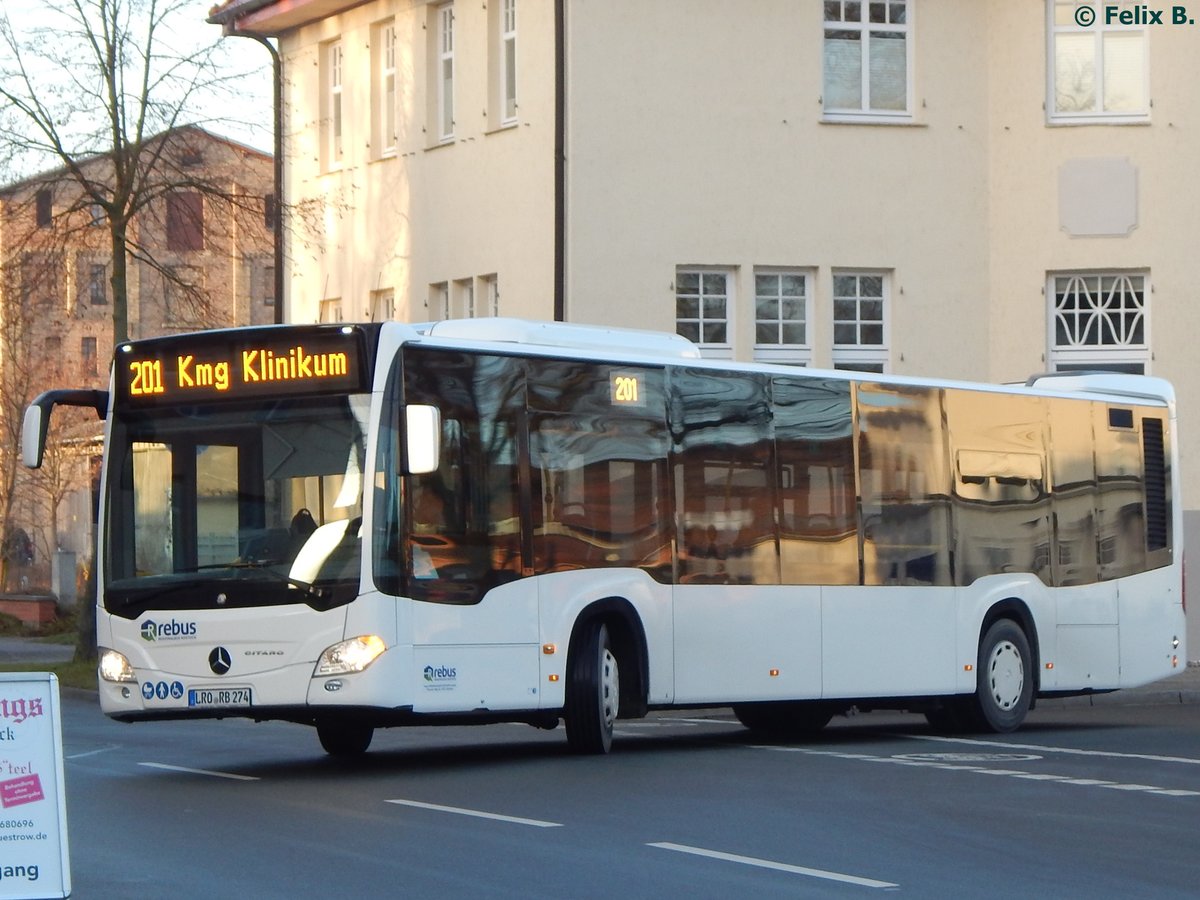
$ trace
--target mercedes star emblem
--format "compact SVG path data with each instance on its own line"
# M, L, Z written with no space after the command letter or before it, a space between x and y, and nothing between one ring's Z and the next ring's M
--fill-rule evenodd
M218 646L211 651L208 657L208 661L211 669L216 675L223 675L230 670L232 663L231 657L228 651L223 647Z

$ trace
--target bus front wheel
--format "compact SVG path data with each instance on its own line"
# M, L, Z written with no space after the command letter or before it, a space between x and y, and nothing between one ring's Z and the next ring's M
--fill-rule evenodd
M1000 619L989 627L979 646L976 695L974 704L979 724L986 729L998 733L1012 732L1022 724L1032 703L1033 686L1032 656L1027 637L1019 625L1009 619Z
M592 621L585 626L569 662L564 714L568 744L574 752L584 754L606 754L611 748L614 724L619 708L620 680L618 662L612 651L607 625L600 621Z
M321 746L329 754L335 756L356 756L366 752L372 740L374 730L373 726L341 720L323 720L316 723L316 729Z

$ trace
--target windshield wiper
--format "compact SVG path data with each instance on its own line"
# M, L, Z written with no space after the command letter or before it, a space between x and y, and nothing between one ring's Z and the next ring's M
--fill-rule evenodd
M219 569L250 570L260 571L276 580L287 584L298 589L307 596L317 600L324 600L327 594L325 590L311 583L296 579L276 571L270 567L287 564L286 560L257 560L255 561L236 561L225 563L214 563L180 569L176 574Z

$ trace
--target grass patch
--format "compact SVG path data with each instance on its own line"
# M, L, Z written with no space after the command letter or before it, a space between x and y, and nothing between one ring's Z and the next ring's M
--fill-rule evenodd
M39 672L50 671L56 674L62 687L78 688L93 691L98 691L96 662L92 661L72 661L53 663L20 662L0 664L0 672Z

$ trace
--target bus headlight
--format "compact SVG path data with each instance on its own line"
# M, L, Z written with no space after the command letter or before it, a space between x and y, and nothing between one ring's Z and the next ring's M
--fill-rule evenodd
M385 642L378 635L365 635L343 641L329 647L321 654L313 676L325 676L361 672L387 649Z
M101 648L98 669L100 677L106 681L118 683L129 683L137 680L132 667L126 657L117 651Z

